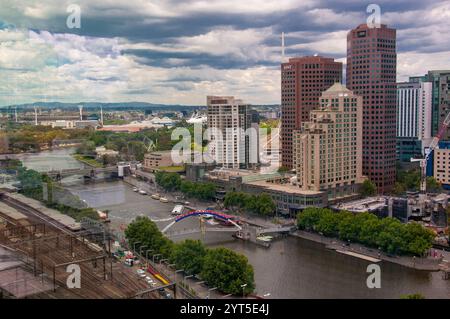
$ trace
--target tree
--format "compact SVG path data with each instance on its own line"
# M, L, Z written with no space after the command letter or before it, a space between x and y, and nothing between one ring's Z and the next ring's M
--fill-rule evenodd
M201 278L206 281L209 286L216 287L221 291L228 294L242 294L243 290L242 285L246 285L243 293L248 294L253 292L255 287L253 267L249 264L246 257L229 249L221 247L221 248L210 249L206 255L204 261L203 269L201 273Z
M430 192L438 192L442 190L442 186L434 177L430 176L426 178L426 183L427 191Z
M132 223L130 223L125 231L125 235L132 247L135 243L139 243L138 247L145 246L149 249L153 249L154 251L167 257L171 255L173 243L162 234L159 230L155 223L147 217L140 216L135 219Z
M77 148L76 153L85 156L95 156L95 144L93 141L87 140L89 141L85 141Z
M380 248L389 253L396 254L420 256L424 255L427 250L431 248L435 234L430 230L417 223L402 224L399 220L392 218L387 218L381 219L370 213L360 213L355 215L347 211L335 212L328 209L311 207L298 214L297 219L297 226L301 229L319 232L326 236L338 237L342 240L349 240L363 244L372 247Z
M369 180L365 180L361 186L360 194L365 197L375 195L377 191L376 186L373 182Z
M205 257L207 253L207 250L203 243L197 240L191 240L189 239L175 245L171 257L171 262L175 263L179 269L183 269L188 274L198 274L202 271Z
M257 211L258 214L264 216L269 216L273 215L276 209L276 205L271 196L265 193L261 193L263 194L258 195L256 199L256 203Z
M396 182L393 189L393 194L398 196L399 195L403 195L406 191L406 187L402 183Z

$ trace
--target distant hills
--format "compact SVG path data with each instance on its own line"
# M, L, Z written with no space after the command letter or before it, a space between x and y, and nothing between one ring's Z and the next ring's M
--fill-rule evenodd
M177 105L161 104L157 104L142 102L134 102L112 103L90 102L69 103L55 102L36 102L34 103L5 106L0 107L0 109L4 110L9 108L13 108L17 107L18 111L26 109L32 109L35 107L50 109L78 109L78 105L83 105L84 109L98 109L102 106L104 110L113 109L120 109L125 110L140 109L163 110L167 110L180 111L185 110L190 111L205 107L206 106L194 105Z
M36 102L34 103L5 106L0 107L0 110L6 110L9 108L13 108L17 107L17 111L31 110L35 107L46 109L56 109L77 110L79 105L83 105L83 108L87 110L92 109L100 109L101 106L105 110L134 110L141 109L161 110L184 111L193 111L199 109L205 109L206 105L195 105L163 104L156 104L144 102L134 102L112 103L90 102L69 103L57 102ZM253 107L261 107L265 109L279 108L279 105L258 105L254 104Z

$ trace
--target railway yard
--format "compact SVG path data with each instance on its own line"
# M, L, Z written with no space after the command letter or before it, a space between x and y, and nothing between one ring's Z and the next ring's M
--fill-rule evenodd
M90 229L84 229L72 219L59 213L59 216L40 207L41 203L28 199L24 200L19 194L1 193L0 198L0 298L86 298L90 299L107 298L121 299L130 298L160 298L157 292L158 287L151 289L146 281L137 276L134 268L128 267L114 258L110 252L111 238L105 239L105 234L99 233ZM74 264L80 266L80 288L71 288L67 285L68 279L71 274L67 267Z

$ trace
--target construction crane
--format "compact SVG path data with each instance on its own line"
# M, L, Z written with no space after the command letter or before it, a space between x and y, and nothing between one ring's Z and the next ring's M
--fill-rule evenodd
M450 124L450 112L449 112L446 117L440 128L439 132L438 133L432 140L429 146L428 151L423 159L417 159L411 158L411 162L420 162L421 172L420 190L422 194L426 194L426 168L429 158L432 153L438 146L440 140L446 131L448 127Z

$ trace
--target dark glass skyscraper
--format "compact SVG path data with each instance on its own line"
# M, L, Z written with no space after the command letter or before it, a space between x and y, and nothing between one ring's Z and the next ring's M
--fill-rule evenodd
M378 28L370 28L365 23L347 33L347 87L356 94L363 97L363 174L376 184L379 192L383 193L390 190L395 183L396 165L396 60L396 30L383 25Z

